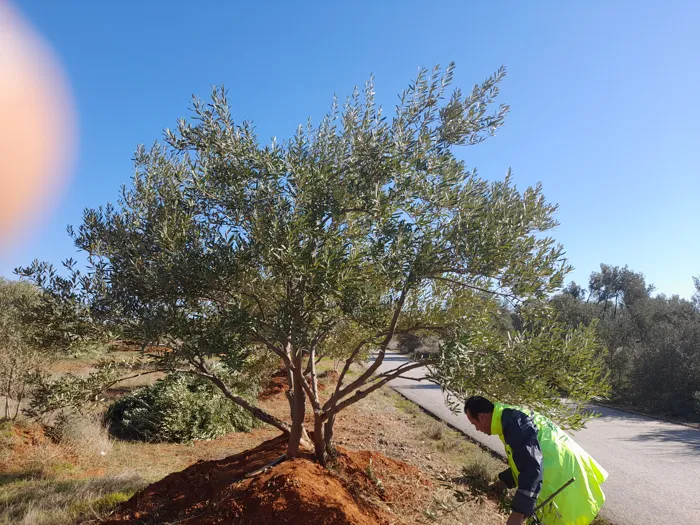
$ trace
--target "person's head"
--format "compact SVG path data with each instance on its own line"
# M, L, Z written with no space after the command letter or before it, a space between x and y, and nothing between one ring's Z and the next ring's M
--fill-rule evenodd
M479 431L488 435L491 435L491 426L494 407L493 403L484 397L478 396L471 396L465 403L465 413L468 419L475 427Z

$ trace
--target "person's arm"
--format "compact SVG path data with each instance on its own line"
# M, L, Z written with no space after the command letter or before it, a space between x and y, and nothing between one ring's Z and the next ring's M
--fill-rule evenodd
M542 485L543 465L542 453L537 436L537 431L531 419L526 414L511 409L509 413L503 412L503 434L505 442L511 447L513 460L519 472L517 483L517 490L512 502L512 511L529 517L533 514Z

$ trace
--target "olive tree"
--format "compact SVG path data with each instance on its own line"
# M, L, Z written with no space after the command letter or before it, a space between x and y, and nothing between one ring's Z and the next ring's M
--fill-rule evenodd
M17 419L22 403L27 399L30 392L33 375L44 370L50 362L50 354L36 344L36 327L30 320L31 311L38 306L39 291L28 283L7 280L0 277L0 393L4 398L3 419ZM15 403L15 407L10 407L10 399Z
M455 155L457 147L478 144L501 127L508 108L494 105L503 68L467 93L451 88L454 66L421 71L400 97L391 117L376 105L372 80L360 91L356 89L341 108L337 100L317 126L310 121L285 142L260 143L250 122L234 122L224 89L215 89L209 103L193 100L194 117L165 132L164 144L137 149L132 187L123 188L117 204L85 211L83 224L73 233L76 246L87 254L92 291L94 314L133 340L168 346L162 363L206 377L218 385L231 400L289 435L287 457L295 457L306 435L304 423L307 408L313 410L315 451L322 463L332 442L334 421L343 410L395 378L423 364L430 366L432 379L454 392L489 391L532 402L563 415L562 389L580 401L605 388L590 331L565 332L541 303L558 286L569 269L561 246L545 233L556 225L556 206L546 202L539 185L518 191L509 172L503 180L486 181ZM283 421L236 395L210 365L215 359L232 371L242 371L248 362L273 358L282 364L288 379L289 420ZM441 356L422 363L411 362L382 372L388 345L399 334L437 335L441 342ZM334 391L321 395L317 383L316 362L327 353L344 362ZM516 307L523 320L518 331L504 328L501 312L504 302ZM348 373L352 364L366 360L366 367L356 376ZM501 389L489 375L503 379Z

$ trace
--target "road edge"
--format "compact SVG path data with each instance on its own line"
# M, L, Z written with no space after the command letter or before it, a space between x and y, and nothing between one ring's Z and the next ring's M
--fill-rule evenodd
M631 408L624 407L613 403L609 403L602 400L596 400L589 403L590 405L613 409L619 411L636 415L653 420L684 426L694 430L700 431L700 423L693 423L676 420L668 417L655 414L647 413Z

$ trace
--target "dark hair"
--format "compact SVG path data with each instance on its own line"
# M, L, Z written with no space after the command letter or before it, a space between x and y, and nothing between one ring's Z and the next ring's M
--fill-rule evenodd
M472 417L477 418L480 414L485 413L493 413L494 409L494 406L492 402L485 398L480 396L473 396L466 400L464 407L465 413L469 413Z

